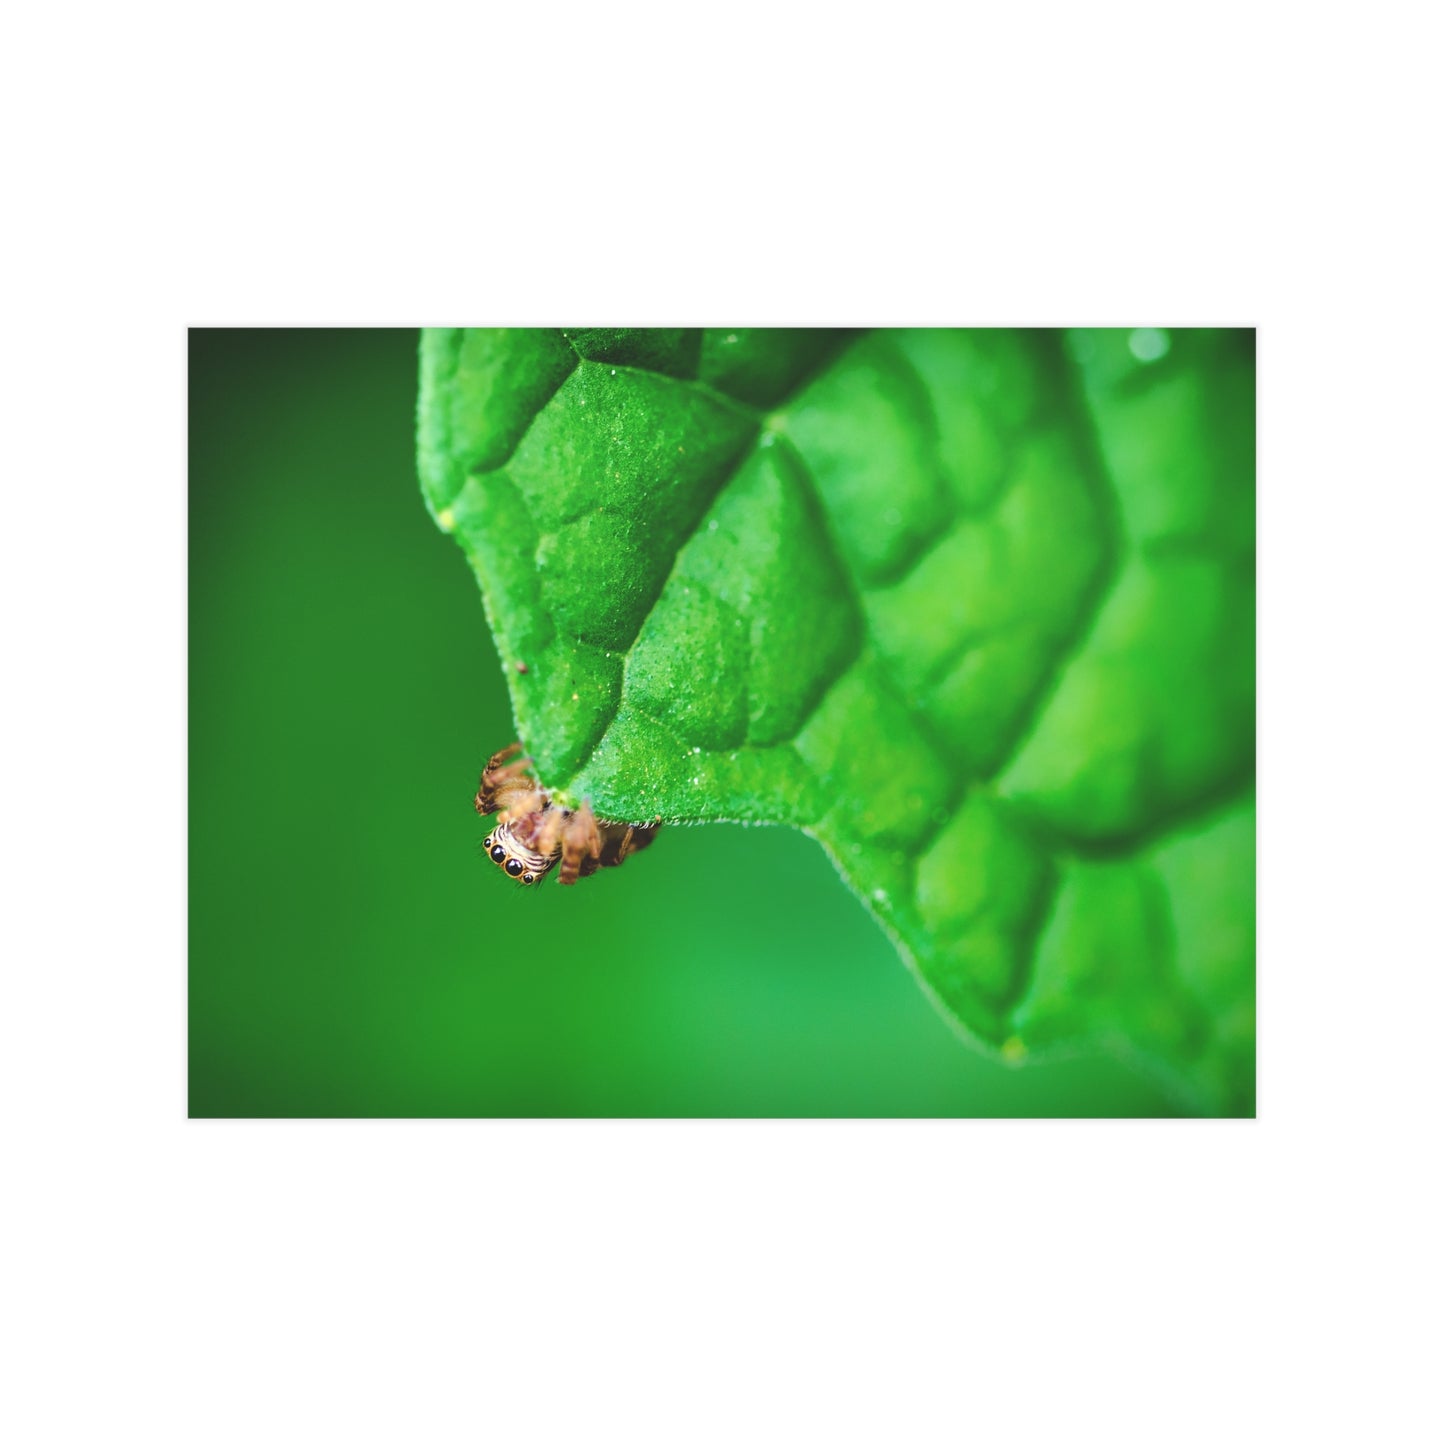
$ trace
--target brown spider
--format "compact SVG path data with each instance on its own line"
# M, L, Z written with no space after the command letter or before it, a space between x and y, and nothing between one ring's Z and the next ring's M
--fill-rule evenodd
M488 856L509 875L527 886L538 881L560 860L559 883L569 885L603 867L619 866L633 853L651 844L660 823L638 825L597 821L587 800L576 811L552 803L535 778L528 776L529 758L516 758L523 748L519 741L491 756L482 775L474 806L478 814L498 813L497 825L484 841Z

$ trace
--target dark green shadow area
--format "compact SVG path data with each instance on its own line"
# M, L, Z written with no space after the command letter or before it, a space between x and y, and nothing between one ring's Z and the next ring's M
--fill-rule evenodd
M412 331L197 331L190 340L190 851L189 1094L191 1116L1159 1115L1175 1111L1151 1083L1109 1058L1005 1067L954 1036L813 840L784 829L716 826L664 831L646 855L573 889L516 890L483 862L471 799L484 757L514 735L504 684L473 578L420 499L413 457L418 338Z

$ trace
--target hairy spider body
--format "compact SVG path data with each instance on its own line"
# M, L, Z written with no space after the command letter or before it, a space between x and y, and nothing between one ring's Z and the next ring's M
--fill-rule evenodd
M490 860L510 876L526 886L536 882L560 862L559 883L569 885L603 867L619 866L628 856L650 844L659 826L598 822L587 800L576 810L552 803L548 794L527 771L531 759L518 757L522 744L515 743L491 756L482 775L474 806L479 815L498 814L497 825L483 843Z

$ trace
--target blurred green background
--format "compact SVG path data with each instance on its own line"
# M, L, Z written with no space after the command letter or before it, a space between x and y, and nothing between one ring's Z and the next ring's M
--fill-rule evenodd
M572 890L511 888L483 859L472 797L486 755L514 737L503 678L475 584L454 542L435 530L418 493L414 454L418 338L414 331L192 331L190 339L190 794L189 1108L192 1116L689 1116L1168 1115L1176 1110L1151 1081L1106 1057L1008 1067L975 1051L952 1032L814 842L788 829L723 826L665 829L645 856Z

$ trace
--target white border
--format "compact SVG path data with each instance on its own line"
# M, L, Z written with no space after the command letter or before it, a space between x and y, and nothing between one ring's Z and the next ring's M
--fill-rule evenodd
M4 569L9 714L3 1062L8 1117L8 1439L555 1440L1424 1438L1441 1428L1428 1326L1440 1279L1434 1102L1438 1093L1440 811L1438 378L1437 55L1403 5L1344 18L1228 3L1205 10L1024 5L938 24L932 7L871 12L746 4L712 15L611 6L538 15L438 5L396 15L317 5L27 12L10 27ZM187 324L717 320L1226 324L1261 327L1261 1110L1259 1125L187 1125L175 1084L184 953L185 570L184 329Z

